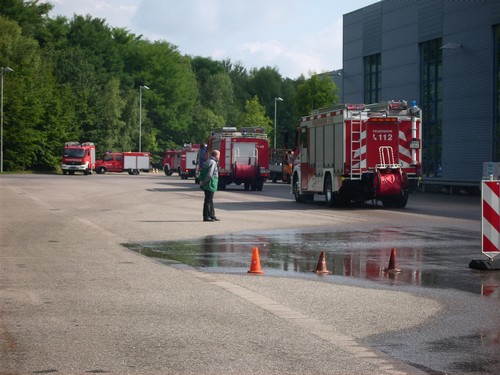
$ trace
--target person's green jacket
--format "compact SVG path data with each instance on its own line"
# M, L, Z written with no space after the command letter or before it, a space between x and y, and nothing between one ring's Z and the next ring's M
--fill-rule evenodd
M203 184L202 189L213 192L217 191L218 187L218 182L219 178L217 161L214 158L210 157L204 164L202 169L200 173L200 180Z

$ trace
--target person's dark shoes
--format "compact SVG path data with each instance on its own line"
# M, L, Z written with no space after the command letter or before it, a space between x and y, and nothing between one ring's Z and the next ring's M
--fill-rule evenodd
M216 217L211 217L212 221L219 221L221 220Z
M211 222L216 221L214 219L210 218L204 218L203 221L206 222Z

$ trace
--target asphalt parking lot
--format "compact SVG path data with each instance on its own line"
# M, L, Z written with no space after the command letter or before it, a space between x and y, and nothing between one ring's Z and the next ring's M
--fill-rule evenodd
M0 350L1 356L0 373L13 374L39 373L80 374L88 373L167 374L406 374L430 373L434 370L387 354L375 344L376 338L431 327L450 307L437 298L407 291L325 282L309 278L258 276L243 274L210 273L183 264L167 265L127 249L122 244L131 242L182 240L214 235L297 228L297 216L305 219L302 228L372 226L374 222L357 211L337 212L314 206L290 206L291 196L269 194L246 194L230 190L216 194L216 206L222 219L219 223L201 223L201 193L190 185L158 175L55 176L43 175L2 175L0 179L1 228L0 257ZM435 220L457 228L469 228L477 224L477 219L448 217ZM376 223L394 224L401 220L401 213L378 211ZM421 213L413 213L410 205L408 213L417 217ZM406 348L399 350L403 359Z

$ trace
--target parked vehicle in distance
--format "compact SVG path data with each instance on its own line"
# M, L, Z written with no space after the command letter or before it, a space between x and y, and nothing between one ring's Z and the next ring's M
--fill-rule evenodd
M102 160L96 160L96 172L99 174L103 174L107 172L115 172L119 173L123 172L127 172L131 175L138 175L142 171L149 172L150 168L150 152L107 152Z
M197 162L197 156L199 152L200 148L200 144L184 144L184 146L180 153L180 167L179 172L181 179L187 179L190 177L195 177L196 168Z
M240 132L234 127L225 127L213 131L207 142L207 147L205 158L215 149L220 151L219 168L219 190L225 190L227 185L233 183L237 185L243 184L245 190L261 191L266 180L269 176L269 146L267 136L262 127L248 127L242 128Z
M174 173L180 173L181 155L181 150L175 149L166 149L162 161L162 168L166 176L170 176Z
M293 166L293 151L285 149L270 149L269 154L269 162L270 178L274 184L279 180L283 181L285 183L290 183L292 174Z
M96 158L95 153L95 147L94 143L90 142L78 143L80 142L66 142L63 153L61 168L64 175L68 174L72 175L76 172L82 172L86 175L92 174L95 169Z

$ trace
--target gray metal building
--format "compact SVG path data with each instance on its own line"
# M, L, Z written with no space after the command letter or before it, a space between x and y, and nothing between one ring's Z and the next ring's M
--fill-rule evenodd
M342 103L367 103L396 99L415 100L423 112L424 129L423 140L423 175L425 184L439 184L453 186L478 186L483 174L483 162L500 162L500 0L383 0L372 5L344 15L343 38L343 80Z

